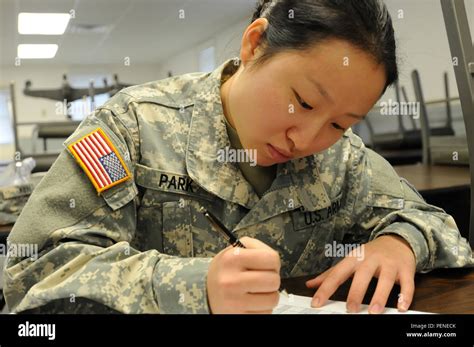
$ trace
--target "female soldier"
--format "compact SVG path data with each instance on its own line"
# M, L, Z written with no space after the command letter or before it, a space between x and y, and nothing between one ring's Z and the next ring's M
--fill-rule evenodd
M65 144L66 148L31 197L9 238L9 247L30 244L40 251L33 258L9 256L6 265L5 297L13 312L122 312L126 313L211 312L271 312L277 303L280 277L320 274L306 285L317 288L312 305L320 307L347 278L354 277L347 301L347 310L357 312L372 276L379 279L369 310L374 313L382 312L394 283L401 285L399 310L407 310L413 297L415 271L428 271L436 267L472 266L473 261L469 244L461 237L454 220L441 209L427 204L409 183L399 178L386 161L366 147L349 128L360 121L397 77L394 31L386 7L377 0L260 1L251 22L242 36L240 59L231 59L210 74L189 74L125 89L86 118ZM226 227L241 238L247 249L229 248L200 212L202 206L218 217ZM349 246L365 244L357 257ZM352 252L338 253L339 245ZM256 166L248 160L256 153Z

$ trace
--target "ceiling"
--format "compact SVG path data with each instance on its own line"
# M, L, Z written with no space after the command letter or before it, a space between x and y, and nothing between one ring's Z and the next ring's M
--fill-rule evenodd
M123 64L124 58L129 57L134 63L151 64L159 62L179 52L203 42L231 25L250 17L256 0L40 0L0 0L0 65L12 65L15 61L17 45L21 43L59 43L59 49L55 59L26 61L27 64L69 64L76 65L99 64ZM74 9L75 18L71 20L64 35L57 36L19 35L17 28L18 12L69 12ZM180 9L184 9L185 19L178 19Z

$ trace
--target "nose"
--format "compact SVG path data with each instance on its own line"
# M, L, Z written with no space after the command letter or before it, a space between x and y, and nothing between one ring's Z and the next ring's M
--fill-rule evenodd
M320 120L314 122L311 124L300 124L288 130L287 135L290 140L294 143L293 152L306 153L314 144L315 139L316 139L323 128L324 122Z

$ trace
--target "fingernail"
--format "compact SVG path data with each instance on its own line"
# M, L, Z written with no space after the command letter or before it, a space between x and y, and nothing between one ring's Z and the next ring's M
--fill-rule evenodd
M399 305L399 309L402 311L407 311L408 309L408 304L405 302L401 302Z
M350 313L356 313L357 311L357 305L354 303L348 303L347 308L347 312Z
M312 301L312 306L315 307L319 306L320 301L319 297L315 297Z
M376 314L381 313L381 309L380 305L376 304L372 305L369 309L369 313L371 313Z

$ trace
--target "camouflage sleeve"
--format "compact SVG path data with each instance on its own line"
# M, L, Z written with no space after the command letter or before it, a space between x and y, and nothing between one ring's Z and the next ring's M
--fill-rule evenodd
M353 215L356 222L350 227L349 238L364 242L372 240L382 235L391 234L399 235L409 243L416 257L417 272L427 272L435 268L472 267L474 263L472 251L466 239L461 236L454 219L441 208L428 204L408 181L399 177L391 165L381 156L369 149L363 148L354 155L349 191L353 192Z
M141 252L130 245L140 231L136 229L137 207L139 203L139 193L133 178L104 191L98 195L91 182L66 148L32 194L8 238L9 251L4 270L4 294L9 308L12 312L33 311L42 307L49 309L51 313L71 312L80 313L103 312L109 310L124 313L208 313L206 279L210 258L182 258L165 255L154 249ZM84 120L66 144L81 138L99 126L112 142L131 172L139 154L137 121L131 105L125 109L113 104L96 111Z

